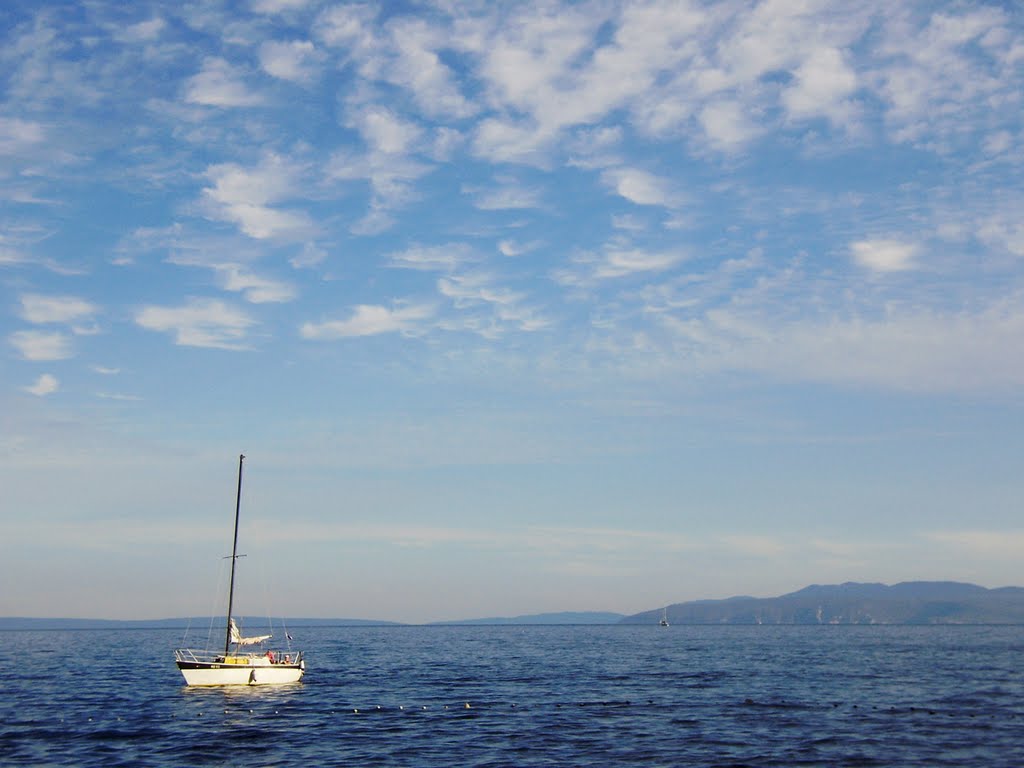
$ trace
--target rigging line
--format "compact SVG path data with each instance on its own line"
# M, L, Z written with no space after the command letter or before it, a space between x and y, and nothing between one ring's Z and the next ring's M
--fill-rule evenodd
M264 555L266 554L265 550L259 549L259 543L256 544L257 548L254 555L256 562L263 602L262 607L267 621L268 633L274 634L274 623L269 588L268 573L266 565L267 559Z
M270 603L266 569L263 563L263 558L259 558L259 566L261 585L263 593L263 607L265 612L270 633L273 634L273 621L270 608Z
M205 648L208 652L211 646L214 624L218 613L221 613L218 609L223 591L223 584L226 572L225 559L221 558L218 563L216 590L213 594L211 608L209 612L209 622L207 639Z
M288 630L285 618L282 616L281 622L284 633L287 650L291 651L291 642L292 638Z

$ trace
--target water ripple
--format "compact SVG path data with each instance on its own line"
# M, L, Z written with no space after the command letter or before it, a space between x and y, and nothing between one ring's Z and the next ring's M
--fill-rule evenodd
M170 659L179 634L162 631L5 632L0 666L0 765L156 766L205 765L343 766L448 765L473 766L627 765L660 766L1018 766L1024 764L1024 680L1018 666L1021 646L1018 628L972 627L429 627L295 629L307 651L311 669L302 684L277 688L188 689Z

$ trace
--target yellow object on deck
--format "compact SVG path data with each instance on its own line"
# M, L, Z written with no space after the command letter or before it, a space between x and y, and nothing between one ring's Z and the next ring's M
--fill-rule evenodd
M225 664L244 665L249 665L249 657L245 656L227 656L224 661Z

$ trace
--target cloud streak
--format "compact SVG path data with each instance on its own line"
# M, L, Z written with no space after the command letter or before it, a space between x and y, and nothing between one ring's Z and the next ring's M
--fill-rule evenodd
M302 338L315 341L326 341L347 338L373 336L384 334L397 333L405 335L415 335L422 332L424 322L429 321L436 313L431 305L401 304L394 307L388 307L377 305L357 305L348 318L343 320L329 320L318 323L304 323L299 330Z
M88 319L98 313L98 308L93 304L77 297L61 296L47 296L35 294L24 294L21 298L21 317L28 322L36 324L67 323Z
M66 334L59 332L37 331L16 331L9 336L9 340L23 359L31 361L53 361L66 359L72 357L73 353L70 339Z
M145 306L136 313L134 319L137 325L147 330L171 334L176 345L232 350L239 350L248 348L246 340L248 330L257 322L244 313L219 300L195 298L188 300L183 306Z

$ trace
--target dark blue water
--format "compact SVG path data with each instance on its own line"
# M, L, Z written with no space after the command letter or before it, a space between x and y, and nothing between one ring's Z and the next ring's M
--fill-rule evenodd
M682 627L429 627L293 629L309 661L305 682L284 688L186 689L171 656L182 637L179 631L0 632L0 765L155 766L683 766L1024 766L1024 627Z

